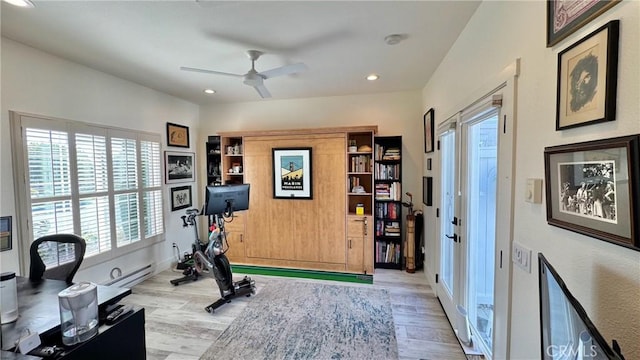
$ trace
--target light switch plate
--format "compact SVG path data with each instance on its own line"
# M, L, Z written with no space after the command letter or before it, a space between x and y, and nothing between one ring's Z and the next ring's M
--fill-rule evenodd
M535 179L529 178L531 179L527 179L525 194L525 201L532 203L542 203L542 179Z
M531 273L531 256L532 252L531 250L516 242L513 242L512 261L521 268L528 273Z

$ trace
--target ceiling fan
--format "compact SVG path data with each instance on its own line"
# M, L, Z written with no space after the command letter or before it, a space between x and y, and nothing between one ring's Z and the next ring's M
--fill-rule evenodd
M255 71L255 63L260 56L264 54L263 52L256 50L248 50L247 54L251 62L251 69L245 74L238 74L202 69L187 67L180 67L181 70L188 71L229 76L243 78L243 83L250 86L254 87L262 98L270 98L271 94L265 86L264 84L264 80L278 76L290 75L304 71L308 69L304 63L299 63L287 65L260 72Z

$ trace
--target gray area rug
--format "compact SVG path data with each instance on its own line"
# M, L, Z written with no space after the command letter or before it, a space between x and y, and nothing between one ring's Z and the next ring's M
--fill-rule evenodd
M252 298L251 302L240 316L234 320L231 324L204 353L200 360L218 359L398 359L394 322L388 294L386 290L363 287L357 287L290 281L270 283Z

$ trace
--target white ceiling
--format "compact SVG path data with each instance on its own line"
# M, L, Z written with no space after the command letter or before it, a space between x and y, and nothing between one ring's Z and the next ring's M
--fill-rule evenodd
M209 104L226 102L263 101L255 90L243 84L241 78L181 71L180 66L200 68L244 75L251 66L245 50L256 49L266 52L256 63L256 70L262 71L292 63L303 62L310 68L303 73L264 80L274 99L298 98L415 90L423 88L480 3L478 1L194 1L45 1L32 0L36 8L18 8L2 2L1 27L3 36L87 66L198 104ZM396 45L387 45L383 39L390 34L406 34L407 39ZM369 73L379 73L380 79L374 82L364 80ZM203 94L205 88L216 89L216 95Z

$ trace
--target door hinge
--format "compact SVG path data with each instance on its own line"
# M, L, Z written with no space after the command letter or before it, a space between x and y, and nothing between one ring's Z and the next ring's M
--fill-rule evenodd
M500 254L500 269L502 269L503 265L503 253L501 249Z
M436 218L439 218L439 208L436 208Z
M438 140L437 143L437 150L440 150L440 140Z
M438 274L435 274L435 283L438 283L439 282L439 278Z

